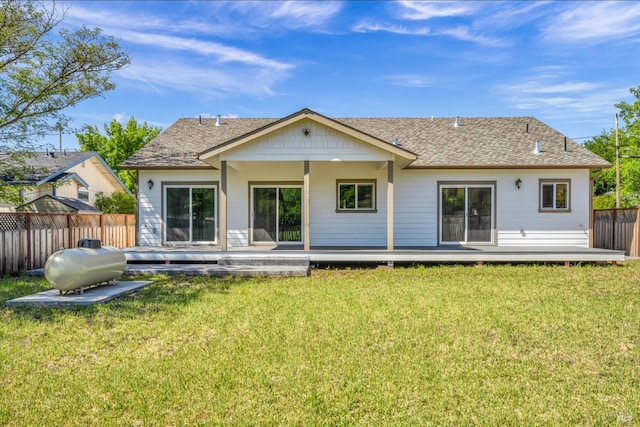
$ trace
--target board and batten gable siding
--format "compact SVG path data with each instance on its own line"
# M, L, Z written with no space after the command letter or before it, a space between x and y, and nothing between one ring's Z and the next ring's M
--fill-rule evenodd
M226 151L220 155L220 160L237 161L337 161L384 161L393 160L393 156L388 152L333 129L309 120L304 120L285 127L253 141L247 142L236 148ZM304 129L308 129L308 136L304 134Z

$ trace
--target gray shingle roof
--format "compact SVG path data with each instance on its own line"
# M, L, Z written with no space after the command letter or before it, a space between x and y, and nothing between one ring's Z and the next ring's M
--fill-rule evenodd
M417 159L408 167L441 168L503 168L610 167L609 163L567 137L565 150L565 136L533 117L496 118L460 118L458 127L454 126L455 118L338 118L334 120L389 143L397 138L401 147L418 155ZM215 119L180 119L123 163L122 168L187 168L210 167L198 158L198 154L280 120L271 118L224 118L221 126L215 126ZM541 154L534 154L534 142L537 138L540 142Z
M94 152L71 152L61 153L56 151L52 153L48 152L36 152L34 157L28 157L24 160L26 166L34 168L32 172L27 173L25 178L27 182L37 182L52 175L60 171L65 170L97 154ZM6 160L8 156L3 153L0 158Z
M102 211L82 201L75 199L65 197L50 195L45 195L26 203L18 208L19 211L26 211L46 213L55 213L59 211L55 209L59 206L54 203L42 203L47 199L65 206L69 209L60 209L59 212L65 212L69 210L72 210L76 212L93 213L101 213ZM39 209L43 208L47 211L45 212Z

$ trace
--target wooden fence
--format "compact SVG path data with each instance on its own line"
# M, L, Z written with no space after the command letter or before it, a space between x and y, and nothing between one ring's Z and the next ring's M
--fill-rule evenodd
M135 246L135 215L113 214L50 214L28 213L0 213L0 276L22 272L29 269L42 268L48 257L53 253L62 248L73 248L77 246L78 240L86 238L101 239L102 245L121 248Z
M635 257L640 256L640 222L639 207L633 207L635 208L594 210L593 243L594 248L610 249L617 250L624 250L627 255Z

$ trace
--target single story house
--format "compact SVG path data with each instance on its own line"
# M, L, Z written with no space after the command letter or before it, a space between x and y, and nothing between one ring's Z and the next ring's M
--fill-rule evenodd
M130 192L117 175L96 152L54 151L34 152L34 156L25 158L25 166L28 170L24 179L17 180L15 176L0 174L2 179L9 184L20 185L24 187L21 191L24 202L18 207L5 202L0 203L0 212L8 212L23 211L45 213L100 213L95 207L96 193L101 192L108 196L115 192ZM11 161L7 153L0 154L0 161L7 162Z
M331 118L305 108L284 118L244 118L180 119L120 165L124 169L138 170L137 245L145 246L212 244L222 249L263 245L289 246L305 250L326 247L359 248L421 248L451 245L546 246L590 247L592 206L592 170L611 167L606 161L533 117L479 118Z

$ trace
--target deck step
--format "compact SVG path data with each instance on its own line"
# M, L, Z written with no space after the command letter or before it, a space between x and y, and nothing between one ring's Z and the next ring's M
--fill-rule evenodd
M224 256L218 259L218 266L293 266L297 266L308 267L310 264L310 259L306 256L263 256L259 257L255 256Z
M310 272L310 265L307 259L307 265L264 265L234 264L230 265L210 264L128 264L125 271L125 274L136 276L137 275L150 275L157 274L218 277L233 276L274 276L278 277L297 276L308 276Z
M125 273L131 275L159 274L180 275L192 275L220 277L233 275L240 276L308 276L310 271L310 259L306 256L221 256L216 263L146 264L128 264Z

